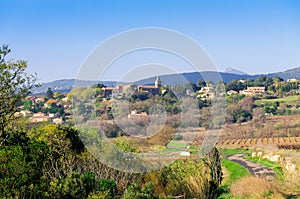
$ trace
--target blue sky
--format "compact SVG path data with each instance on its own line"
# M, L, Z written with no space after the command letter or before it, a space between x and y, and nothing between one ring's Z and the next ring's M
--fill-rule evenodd
M197 41L205 49L216 64L219 70L223 71L228 66L252 74L280 71L300 66L300 2L296 0L244 0L199 0L195 1L171 0L112 0L108 1L86 0L7 0L1 2L1 23L0 38L2 44L9 44L12 50L11 58L28 60L28 72L32 73L36 72L41 82L65 78L75 78L82 62L95 47L110 36L129 29L147 27L159 27L172 29L185 34ZM106 78L113 80L118 77L118 67L114 68ZM189 71L188 67L177 68L178 72Z

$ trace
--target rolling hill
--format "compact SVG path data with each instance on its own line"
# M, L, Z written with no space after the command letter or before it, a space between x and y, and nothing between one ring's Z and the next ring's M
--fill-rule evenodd
M206 81L210 80L216 84L220 80L225 82L229 82L233 80L246 79L255 79L262 75L265 75L269 77L273 77L277 76L282 78L286 80L292 78L300 79L300 67L295 68L291 69L285 71L276 73L262 74L252 75L244 74L243 72L232 69L227 72L218 72L210 71L198 72L194 72L175 74L165 75L159 76L163 84L174 85L183 84L189 81L196 83L200 80L206 80ZM45 93L49 87L54 91L65 92L69 92L73 87L76 79L63 79L61 80L57 80L50 82L42 83L41 87L33 89L32 92L34 94L38 94ZM153 84L156 78L157 77L152 77L144 79L133 82L138 85L146 85ZM96 81L77 80L77 85L88 87L93 85L97 83ZM102 83L107 86L114 86L119 82L115 81L100 81L99 83Z
M201 72L201 73L197 72L185 73L178 74L164 75L160 76L161 81L165 84L170 85L174 85L183 84L189 81L196 83L200 80L205 80L209 81L209 80L215 83L216 83L220 80L224 81L225 82L229 82L233 80L245 79L249 79L250 78L255 79L259 77L259 75L241 75L229 73L222 73L210 71ZM134 82L139 85L144 85L153 83L155 81L156 77L150 77L152 78L148 78Z
M74 87L75 81L77 86L78 85L85 87L89 87L97 83L102 83L106 85L107 86L115 86L117 82L113 81L99 81L101 82L94 81L78 80L77 83L75 79L63 79L61 80L57 80L45 83L42 83L40 87L32 89L32 93L35 94L41 94L46 93L47 89L50 88L55 92L56 91L64 93L70 92L69 91Z

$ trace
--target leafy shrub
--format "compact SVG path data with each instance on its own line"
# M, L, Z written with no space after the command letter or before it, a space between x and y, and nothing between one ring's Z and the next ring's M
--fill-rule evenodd
M179 134L176 134L173 138L173 140L182 140L183 138L183 136Z
M151 182L147 182L144 186L143 188L137 184L134 184L130 186L126 189L122 198L125 199L158 199L158 198L155 194L155 192L153 184Z
M102 179L98 180L96 188L98 192L99 190L101 194L102 192L106 197L104 198L108 199L113 198L117 195L117 189L116 182L114 180L108 179Z

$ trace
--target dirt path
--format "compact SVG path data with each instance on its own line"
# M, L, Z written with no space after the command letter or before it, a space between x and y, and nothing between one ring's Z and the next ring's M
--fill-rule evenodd
M249 161L244 159L245 154L234 154L236 155L232 155L227 158L229 160L237 163L243 166L248 169L251 174L251 175L256 176L263 177L269 180L273 180L273 179L276 174L273 170L260 164Z

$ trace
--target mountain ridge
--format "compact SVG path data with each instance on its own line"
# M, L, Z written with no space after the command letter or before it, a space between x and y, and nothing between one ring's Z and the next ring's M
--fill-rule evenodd
M244 75L238 74L212 71L194 72L181 73L177 74L161 75L160 78L163 84L174 85L186 83L188 81L196 83L200 80L204 80L206 81L210 80L215 83L221 80L227 83L233 80L246 79L255 79L260 76L264 75L268 77L273 77L277 76L282 78L285 80L293 78L300 79L300 66L280 72L264 74L258 74L254 75L242 74ZM83 86L88 87L94 85L92 84L101 83L107 86L115 86L120 82L114 81L99 81L101 82L95 81L81 80L71 79L63 79L59 80L55 80L47 83L42 83L41 87L33 89L32 92L34 94L41 94L46 92L49 86L53 91L64 92L68 92L74 87L75 81L77 86ZM132 82L139 85L146 85L153 84L157 76L151 77L140 80Z
M240 75L248 75L248 74L242 71L229 67L228 66L225 70L225 73L228 73Z

